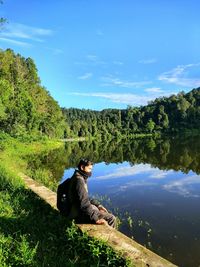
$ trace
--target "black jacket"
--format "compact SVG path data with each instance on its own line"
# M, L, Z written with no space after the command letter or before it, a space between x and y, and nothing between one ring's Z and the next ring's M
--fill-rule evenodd
M83 173L78 170L76 170L73 175L71 179L70 198L72 208L69 216L72 220L73 219L84 216L89 216L90 220L96 222L98 219L100 214L99 210L92 205L94 205L97 207L101 204L98 201L94 200L90 200L88 194L87 182L87 178Z

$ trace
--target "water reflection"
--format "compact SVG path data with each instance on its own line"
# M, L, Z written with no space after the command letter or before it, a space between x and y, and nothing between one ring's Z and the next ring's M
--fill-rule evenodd
M41 166L49 168L53 171L55 177L59 180L64 169L74 168L82 157L91 159L96 163L103 162L108 163L117 163L128 162L132 165L143 163L149 163L152 167L156 167L162 170L173 170L180 171L187 173L192 170L192 171L200 175L200 141L199 137L190 137L185 138L159 139L155 140L146 138L146 139L127 141L129 140L114 141L103 143L95 141L65 143L65 147L55 150L48 154L39 157L31 158L30 166L40 167Z
M93 176L89 181L89 186L90 192L94 195L107 196L102 198L115 214L117 213L122 220L122 224L119 229L129 236L134 237L137 241L153 250L157 253L180 266L189 267L200 266L199 250L200 244L200 215L199 211L200 201L200 139L197 137L179 139L162 139L156 140L150 139L146 139L105 143L94 142L66 143L64 147L47 154L40 157L31 158L29 166L32 170L44 169L50 171L55 180L55 185L61 180L71 176L75 167L82 157L92 159L95 163Z
M95 165L95 169L94 178L90 180L90 189L93 194L105 194L110 197L112 203L111 207L118 207L120 211L120 218L131 217L133 221L133 228L126 221L121 225L120 230L129 236L133 236L137 241L153 250L157 253L181 266L199 266L199 257L198 250L200 246L200 233L199 229L200 223L200 214L198 213L200 201L199 199L200 193L200 177L192 172L185 174L180 171L162 171L157 168L153 168L148 164L142 164L131 166L127 162L120 164L111 164L107 166L103 163ZM100 169L106 169L102 175ZM125 215L128 210L128 216Z
M106 169L107 173L102 174L93 178L93 181L100 180L104 182L109 179L111 179L113 185L117 181L113 181L115 179L120 179L126 176L125 183L123 179L123 184L121 188L115 190L127 189L125 188L136 186L159 185L165 190L171 192L176 193L185 197L200 197L200 176L190 172L186 175L182 175L181 173L175 172L171 170L169 171L163 171L158 168L154 168L149 164L140 164L133 166L127 166L127 164L122 164L114 168L110 166L107 169L106 166L101 166L102 169ZM127 177L131 177L131 182L126 182L128 181ZM65 174L67 177L68 173Z

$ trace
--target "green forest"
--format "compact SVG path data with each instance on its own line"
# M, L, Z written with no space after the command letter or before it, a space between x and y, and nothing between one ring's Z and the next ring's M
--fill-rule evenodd
M140 107L135 107L129 106L125 109L121 110L117 109L107 109L100 111L96 111L72 108L68 109L63 109L63 113L66 121L70 128L70 134L76 136L86 136L91 135L97 137L107 136L114 137L126 136L127 137L133 137L140 133L145 135L155 133L176 133L185 130L199 129L200 125L200 87L187 93L181 92L179 94L168 97L164 97L158 98L148 104L148 105Z
M43 85L42 87L35 62L30 58L24 58L19 54L15 54L10 48L4 51L0 49L0 130L9 134L15 137L27 136L36 137L47 136L50 138L91 137L100 139L109 138L132 137L143 134L144 135L159 133L176 133L186 129L190 130L199 129L200 125L200 88L193 89L188 93L180 92L179 94L168 97L160 97L149 103L146 106L136 107L129 106L125 109L106 109L99 111L71 108L61 108Z
M0 126L0 130L10 134L15 137L27 135L35 136L44 135L51 137L59 137L63 136L65 124L61 109L56 101L51 97L49 93L41 84L37 69L34 62L31 58L25 58L9 49L5 51L0 50Z

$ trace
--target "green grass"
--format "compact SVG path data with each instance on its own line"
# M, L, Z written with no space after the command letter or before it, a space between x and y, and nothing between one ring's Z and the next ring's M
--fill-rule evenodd
M3 166L10 171L17 173L22 172L27 170L27 164L26 157L33 154L39 154L43 152L58 148L59 147L64 144L60 141L46 139L40 140L42 141L22 142L17 139L15 139L6 134L0 132L0 166Z
M54 148L59 146L59 143L51 141L46 141L42 143L36 142L30 144L26 143L22 143L7 136L2 137L0 134L1 141L0 146L0 206L0 266L4 267L17 266L32 266L43 267L88 266L128 266L131 264L120 255L122 254L116 252L104 242L90 237L86 234L81 232L74 223L69 222L55 210L29 190L25 189L24 185L17 173L20 171L26 172L27 163L24 156L34 153L39 153L45 150ZM38 175L43 176L40 172Z

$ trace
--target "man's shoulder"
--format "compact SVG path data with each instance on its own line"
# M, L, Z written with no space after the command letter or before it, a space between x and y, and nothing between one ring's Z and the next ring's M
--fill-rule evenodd
M83 176L76 170L73 175L72 178L72 179L76 179L74 180L85 182L85 180Z

